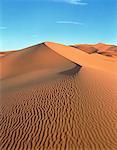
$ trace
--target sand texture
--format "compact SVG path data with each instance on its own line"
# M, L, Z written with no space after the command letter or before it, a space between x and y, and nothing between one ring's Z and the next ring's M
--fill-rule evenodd
M0 149L3 150L117 150L117 68L117 61L116 57L109 57L97 54L89 54L78 49L71 47L49 42L41 44L8 54L0 59L0 63L2 64L1 75L1 86L0 109L1 118L0 123Z
M86 52L90 54L95 53L110 57L116 56L117 58L117 46L113 45L103 44L104 43L100 43L96 44L95 45L93 44L81 44L73 45L70 47L75 47L76 48Z

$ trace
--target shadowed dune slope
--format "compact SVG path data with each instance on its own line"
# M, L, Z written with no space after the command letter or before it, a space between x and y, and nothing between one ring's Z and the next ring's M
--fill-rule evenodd
M5 52L0 52L0 57L1 57L5 56Z
M6 51L4 52L0 52L0 57L5 57L5 56L14 52L16 51Z
M46 73L59 72L63 70L66 70L75 66L76 65L69 60L58 54L52 50L44 44L40 44L18 51L14 52L1 59L2 68L2 72L1 77L2 79L13 78L13 77L22 75L30 73L35 74L34 72L38 73L38 74L42 75Z

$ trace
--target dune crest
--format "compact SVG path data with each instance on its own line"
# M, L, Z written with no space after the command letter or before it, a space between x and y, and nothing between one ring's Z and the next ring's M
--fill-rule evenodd
M117 64L117 60L116 58L114 62L110 60L111 61L107 61L105 60L109 60L104 57L99 56L101 55L95 56L93 56L88 54L84 52L79 49L76 50L76 48L67 46L60 44L49 42L44 43L49 47L63 56L78 64L82 66L95 68L100 69L104 71L105 71L117 74L117 68L116 70Z
M117 126L117 76L115 67L117 66L116 59L97 54L96 53L90 54L87 53L75 48L51 42L45 42L22 50L13 52L1 58L0 57L0 62L2 65L1 79L0 80L1 84L0 111L1 116L0 123L0 149L3 150L76 150L117 150L117 133L116 135Z
M14 52L9 55L8 55L1 60L2 66L2 77L3 79L12 78L16 76L23 75L23 74L32 72L37 71L43 74L43 72L47 71L47 73L52 72L50 71L58 72L66 70L70 68L74 67L74 63L73 63L69 60L58 54L48 47L43 43L42 43L22 50Z

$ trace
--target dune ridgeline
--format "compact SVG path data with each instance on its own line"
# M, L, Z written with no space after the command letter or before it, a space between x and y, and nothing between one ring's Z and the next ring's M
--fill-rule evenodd
M46 42L20 50L8 52L0 52L0 62L1 66L0 75L1 90L0 107L1 116L0 125L1 131L0 142L1 140L0 149L3 150L76 150L117 150L117 46L104 44L101 43L93 45L83 44L79 44L67 46L60 44L50 42Z

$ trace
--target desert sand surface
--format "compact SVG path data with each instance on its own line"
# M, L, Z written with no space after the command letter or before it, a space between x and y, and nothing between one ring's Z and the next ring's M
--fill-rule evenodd
M96 57L93 56L95 55L91 55L83 51L82 51L79 49L75 50L77 49L73 47L70 47L63 45L50 42L46 42L45 44L52 49L58 53L65 57L82 66L89 67L105 71L108 73L113 73L117 74L117 58L109 58L105 56L102 57L102 55L98 55L98 53Z
M79 49L72 47L50 42L46 42L11 53L0 59L0 62L2 66L1 73L1 80L0 78L1 86L0 109L1 118L0 116L0 149L3 150L72 150L117 150L117 68L117 58L105 56L95 53L90 54Z
M79 44L71 45L71 47L74 47L86 52L90 54L95 53L110 57L117 57L117 46L116 45L112 45L100 43L96 44Z
M88 44L77 44L75 45L71 45L71 47L77 48L90 54L91 54L98 51L99 50L92 45Z

